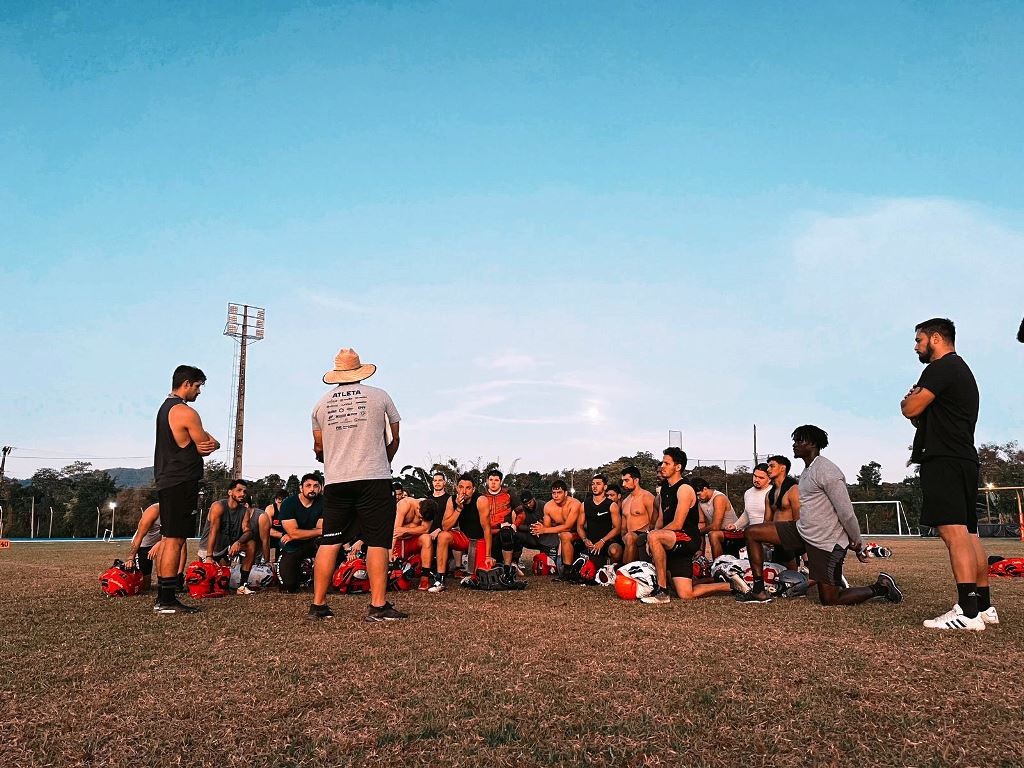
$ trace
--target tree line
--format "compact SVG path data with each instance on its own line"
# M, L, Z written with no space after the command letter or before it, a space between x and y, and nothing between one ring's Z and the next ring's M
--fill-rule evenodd
M152 486L122 488L105 472L86 462L75 462L60 469L40 468L27 482L5 477L0 502L4 512L4 537L29 537L33 498L35 505L35 537L50 535L52 515L52 537L90 538L110 528L113 517L115 537L133 534L142 510L157 498ZM472 460L445 458L426 467L406 465L394 476L411 496L422 497L430 493L432 472L440 471L452 486L459 475L467 473L480 482L493 467L507 472L506 484L519 491L530 489L541 502L549 498L551 483L557 479L565 481L580 499L589 492L590 478L599 471L608 475L611 482L617 482L622 469L633 464L642 471L645 487L654 490L657 467L662 456L643 451L594 467L522 472L479 458ZM853 501L899 500L902 504L912 527L918 524L922 497L917 469L899 482L882 482L880 463L872 460L861 466L849 488ZM1009 487L1024 486L1024 450L1014 440L1003 444L984 443L979 450L982 486ZM751 465L723 468L713 464L690 468L688 474L702 479L728 495L734 506L741 511L743 492L750 487ZM286 477L273 473L247 483L252 502L261 506L271 503L276 492L283 489L291 495L299 490L299 474ZM211 460L205 464L203 487L203 507L224 496L232 475L227 464ZM895 531L895 508L885 505L872 512L872 528ZM1016 506L993 492L981 508L1016 519ZM110 502L117 504L112 514Z

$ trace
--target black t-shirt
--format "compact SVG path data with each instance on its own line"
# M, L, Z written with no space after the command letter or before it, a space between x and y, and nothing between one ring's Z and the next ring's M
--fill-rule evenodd
M919 423L914 439L911 461L919 463L938 457L952 457L978 462L978 454L974 443L976 422L978 418L980 397L976 381L966 362L957 353L950 353L927 365L916 386L927 389L935 395L935 399L917 419Z
M483 539L484 535L477 504L482 495L479 493L474 493L472 497L465 502L460 513L458 518L457 527L470 539ZM453 507L455 506L454 496L452 499Z
M297 495L291 495L282 502L279 514L277 516L279 521L294 519L299 529L306 530L315 529L323 513L323 506L322 497L318 496L308 508L301 503ZM285 551L291 551L300 548L303 542L290 541L282 546Z
M594 542L605 537L612 529L611 507L613 502L606 496L601 504L596 504L592 495L588 496L584 501L585 527L587 538Z

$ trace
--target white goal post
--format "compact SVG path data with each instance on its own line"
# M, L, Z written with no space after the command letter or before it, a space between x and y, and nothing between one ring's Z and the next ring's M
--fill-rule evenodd
M867 536L894 536L907 537L918 536L920 532L912 530L902 502L898 500L880 500L878 501L858 501L852 502L862 528L862 535ZM872 530L871 525L872 512L876 512L879 506L887 507L894 512L896 527L896 532L880 530Z

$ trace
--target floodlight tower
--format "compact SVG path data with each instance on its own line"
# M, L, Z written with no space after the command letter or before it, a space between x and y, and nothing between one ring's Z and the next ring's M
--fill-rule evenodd
M242 476L242 464L244 429L244 411L247 346L249 342L261 341L264 337L265 309L244 304L229 303L227 321L223 335L235 338L239 344L236 353L238 364L235 376L236 406L232 423L229 429L233 442L233 457L231 475L234 480Z

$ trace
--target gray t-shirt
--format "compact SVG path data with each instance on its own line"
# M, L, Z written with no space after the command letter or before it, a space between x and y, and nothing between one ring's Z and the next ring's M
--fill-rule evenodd
M398 423L401 418L391 398L384 390L361 383L339 385L327 392L316 405L312 414L312 427L323 434L325 483L329 484L362 480L391 479L391 467L386 452L388 425Z
M731 503L725 495L719 491L714 491L712 497L706 502L700 502L699 505L702 513L708 526L712 525L714 514L714 506L716 497L725 497L727 506L725 514L722 521L722 527L736 523L737 519L734 509Z
M817 456L799 477L800 513L796 528L804 541L818 549L830 552L837 546L846 547L852 542L860 542L859 526L842 471L834 463L822 456Z

